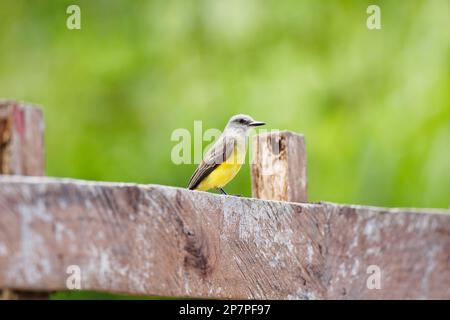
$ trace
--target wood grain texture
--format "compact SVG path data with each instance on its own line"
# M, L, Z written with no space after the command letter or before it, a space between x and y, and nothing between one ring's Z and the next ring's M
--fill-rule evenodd
M45 170L43 133L44 128L42 112L39 108L14 101L0 101L0 174L42 176ZM0 299L5 300L48 298L47 292L40 293L36 292L25 292L6 289L0 291Z
M255 136L253 140L253 149L254 153L251 167L252 187L252 197L260 199L296 202L307 202L306 152L304 136L288 131L281 131L262 134Z
M259 299L426 298L450 299L450 216L447 211L372 208L330 204L297 204L224 196L163 186L92 182L49 178L2 176L0 180L0 287L36 291L65 290L67 266L74 265L80 266L82 289L148 295ZM378 264L382 271L381 290L366 288L368 264Z
M12 101L0 101L0 174L39 176L44 175L45 164L44 161L44 143L43 134L44 128L42 112L39 108L32 106Z

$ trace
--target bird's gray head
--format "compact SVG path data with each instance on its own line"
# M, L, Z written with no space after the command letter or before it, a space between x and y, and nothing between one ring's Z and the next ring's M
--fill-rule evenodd
M228 130L238 131L242 131L246 132L250 128L258 126L265 125L265 123L263 122L256 121L251 117L247 115L241 114L237 114L239 115L234 115L229 121L225 129Z

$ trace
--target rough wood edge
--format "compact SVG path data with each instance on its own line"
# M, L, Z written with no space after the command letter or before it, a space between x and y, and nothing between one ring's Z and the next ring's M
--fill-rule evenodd
M27 290L63 290L65 286L67 264L79 263L85 272L82 289L135 294L218 298L281 299L353 299L450 298L450 277L448 273L450 257L450 218L448 210L400 209L337 205L332 203L300 204L222 196L165 186L82 181L69 179L5 176L0 178L0 245L3 249L0 255L0 287ZM383 271L383 286L381 290L365 289L367 278L366 268L368 264L379 264Z

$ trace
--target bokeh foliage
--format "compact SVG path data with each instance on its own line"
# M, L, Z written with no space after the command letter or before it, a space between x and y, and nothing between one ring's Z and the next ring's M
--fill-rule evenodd
M0 97L21 100L38 104L44 108L46 125L47 174L53 176L185 186L195 165L174 165L170 158L172 146L171 134L175 128L193 129L193 120L203 120L203 128L222 128L231 114L246 113L269 123L268 128L286 129L306 134L307 139L309 188L310 199L384 206L448 207L450 184L450 98L449 94L450 2L446 0L381 1L215 0L192 1L184 0L127 1L123 0L39 1L1 0L0 8ZM227 189L231 193L250 195L249 169L247 165ZM70 3L81 6L82 30L67 30L66 25L66 8ZM378 4L382 11L382 30L366 29L366 9L369 4Z

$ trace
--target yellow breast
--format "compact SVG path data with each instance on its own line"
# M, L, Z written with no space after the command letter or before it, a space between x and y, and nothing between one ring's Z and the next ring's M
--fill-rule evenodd
M237 152L238 148L235 147L233 152L227 160L218 166L205 178L202 181L195 189L204 191L215 188L221 188L225 186L229 182L233 179L240 169L245 158L245 152ZM244 157L244 159L241 158Z

